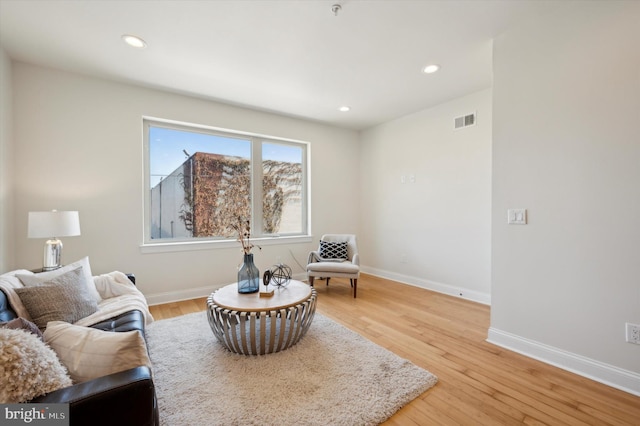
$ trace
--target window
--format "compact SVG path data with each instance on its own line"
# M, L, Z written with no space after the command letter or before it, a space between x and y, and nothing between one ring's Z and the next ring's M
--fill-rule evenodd
M240 219L251 221L252 239L308 235L307 182L307 143L263 136L154 120L145 120L145 172L146 178L145 215L145 244L224 240L236 240L232 226Z

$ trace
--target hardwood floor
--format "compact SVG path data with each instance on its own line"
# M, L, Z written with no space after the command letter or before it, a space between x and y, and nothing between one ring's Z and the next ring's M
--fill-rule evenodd
M358 297L354 300L347 280L332 279L328 288L323 280L315 283L318 294L317 311L435 374L439 379L438 384L404 407L387 421L385 425L541 425L640 425L640 398L493 345L485 341L489 324L490 307L418 288L363 274L358 283ZM206 297L192 300L150 307L156 320L204 310L206 306ZM354 362L366 362L366 354L355 354Z

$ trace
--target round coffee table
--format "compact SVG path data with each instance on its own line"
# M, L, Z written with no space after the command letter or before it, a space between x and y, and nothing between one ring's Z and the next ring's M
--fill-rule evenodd
M317 297L316 290L304 283L292 279L286 287L276 288L272 297L260 297L259 293L247 294L238 293L236 283L226 286L211 294L207 300L207 315L209 323L215 337L232 352L248 355L260 355L277 352L284 350L296 344L306 333L311 324L315 312Z

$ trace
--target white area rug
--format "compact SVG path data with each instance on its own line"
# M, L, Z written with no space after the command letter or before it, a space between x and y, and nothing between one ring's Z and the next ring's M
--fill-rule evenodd
M435 376L329 319L317 313L307 334L298 344L287 350L262 356L246 356L231 353L217 341L210 329L205 312L154 322L147 327L147 335L162 426L232 425L376 425L386 420L403 406L437 383Z

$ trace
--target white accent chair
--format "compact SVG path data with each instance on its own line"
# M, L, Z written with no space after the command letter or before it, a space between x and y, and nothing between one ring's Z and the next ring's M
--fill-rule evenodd
M322 236L321 241L330 242L347 242L347 259L343 260L329 259L325 259L320 256L320 247L315 251L311 251L308 258L307 273L310 286L313 286L315 277L322 278L326 278L327 286L331 277L340 278L349 278L353 291L354 298L356 298L357 286L360 271L359 264L359 257L357 245L356 236L352 234L326 234Z

